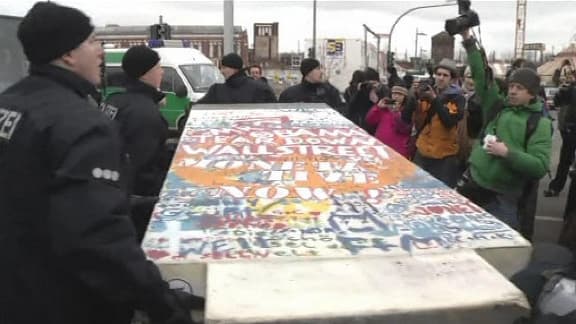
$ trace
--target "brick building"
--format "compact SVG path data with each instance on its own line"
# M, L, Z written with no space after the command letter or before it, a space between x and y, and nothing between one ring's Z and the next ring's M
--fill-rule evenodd
M436 64L440 62L444 58L454 59L454 52L455 40L453 36L451 36L446 32L442 32L432 36L431 57L432 61Z
M223 54L223 26L195 26L171 25L171 40L183 40L185 45L198 49L206 56L218 64ZM147 43L150 38L150 26L126 26L108 25L107 27L96 27L96 35L97 39L108 44L114 44L120 47L128 47ZM243 60L248 64L248 36L247 31L240 26L234 26L234 46L235 52L242 56Z
M275 23L254 23L254 56L253 58L255 63L277 63L279 60L279 25L276 21Z

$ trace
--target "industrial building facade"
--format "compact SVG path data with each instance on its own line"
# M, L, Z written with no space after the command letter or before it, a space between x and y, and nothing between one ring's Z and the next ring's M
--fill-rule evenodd
M256 23L254 26L254 62L258 63L279 61L279 23Z
M173 25L170 28L171 40L182 40L184 46L196 48L201 51L204 55L212 60L215 64L219 64L220 59L227 53L223 53L223 26L195 26ZM124 26L108 25L110 26L96 28L96 35L97 39L107 44L112 44L124 48L147 43L150 38L150 26ZM234 50L242 57L245 62L248 62L248 35L246 30L239 26L234 26Z

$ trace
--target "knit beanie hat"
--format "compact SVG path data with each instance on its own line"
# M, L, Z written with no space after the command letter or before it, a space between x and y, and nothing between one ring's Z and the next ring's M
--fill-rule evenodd
M436 72L439 68L443 68L448 70L451 74L452 79L453 78L457 77L458 73L456 64L453 60L445 58L440 61L440 63L434 68L434 72Z
M62 56L68 52L76 48L88 38L92 34L94 27L91 23L90 18L80 11L76 9L59 5L53 2L37 2L28 12L21 22L18 28L17 36L21 43L25 54L29 61L34 64L46 64Z
M307 58L301 61L300 70L303 76L304 76L308 75L311 71L319 67L320 67L320 63L318 60L311 58Z
M397 86L393 86L392 89L391 93L398 93L403 95L406 96L408 95L408 91L405 87L396 85Z
M243 68L243 61L241 57L238 54L234 53L229 53L223 57L221 61L221 65L224 66L240 70Z
M160 60L158 53L152 49L148 47L143 45L139 45L130 48L124 55L122 61L122 67L127 76L132 77L130 78L138 79L149 71L155 66L157 65Z
M530 68L519 68L514 71L511 75L508 81L509 84L513 83L517 83L521 85L527 89L529 93L535 96L539 95L540 87L540 78L534 70Z

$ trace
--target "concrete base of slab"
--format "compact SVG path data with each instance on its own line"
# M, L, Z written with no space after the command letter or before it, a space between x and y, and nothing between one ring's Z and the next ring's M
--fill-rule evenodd
M475 250L481 257L496 269L503 275L508 278L510 278L516 273L523 269L527 266L531 259L533 249L531 244L516 247L502 248L493 248L479 249Z
M207 263L189 263L185 264L177 263L163 263L159 265L162 276L169 284L172 289L178 289L199 296L205 297L206 292L207 268Z
M196 295L206 297L207 263L193 262L189 263L160 263L159 266L163 276L170 284L173 289L182 289L188 292L192 292ZM513 248L495 248L479 249L475 251L479 255L503 275L508 278L525 267L530 260L532 252L532 245ZM295 260L308 261L319 261L314 258L295 259L291 261L283 260L290 263L297 261ZM213 265L228 262L212 262ZM421 258L421 254L413 257ZM264 261L257 261L259 263Z
M206 323L371 323L417 323L510 324L517 318L529 315L529 306L522 293L473 251L461 251L448 254L433 254L414 257L387 257L248 262L244 263L216 263L208 265Z

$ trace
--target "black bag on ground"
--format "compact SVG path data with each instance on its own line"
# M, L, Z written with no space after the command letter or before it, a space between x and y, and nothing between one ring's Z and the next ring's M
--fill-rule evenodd
M555 308L562 307L562 301L557 297L562 297L558 294L555 294L554 289L561 278L565 278L570 280L576 276L576 267L572 252L567 249L555 244L547 243L535 244L531 260L527 267L512 276L511 281L514 284L525 294L533 310L532 315L529 319L524 319L514 323L519 324L553 324L576 323L576 310L560 315L550 312ZM573 295L576 303L576 291L570 291Z

